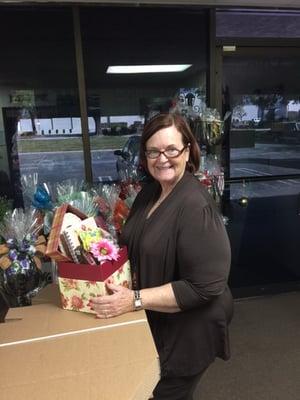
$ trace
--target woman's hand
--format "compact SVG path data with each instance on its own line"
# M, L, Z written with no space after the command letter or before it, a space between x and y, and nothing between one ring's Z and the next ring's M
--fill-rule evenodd
M107 283L106 286L111 295L105 295L97 297L91 298L89 304L92 310L96 311L96 318L109 318L117 316L134 310L134 292L127 288L120 285L116 285L111 283Z

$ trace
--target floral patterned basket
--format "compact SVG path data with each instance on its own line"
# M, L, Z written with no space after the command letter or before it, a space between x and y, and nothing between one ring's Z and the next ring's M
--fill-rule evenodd
M88 305L90 298L107 294L106 285L107 282L131 288L131 278L130 265L128 260L126 247L119 249L119 256L117 261L107 261L100 265L78 264L67 262L58 262L58 279L61 296L62 308L64 309L91 313L95 313Z

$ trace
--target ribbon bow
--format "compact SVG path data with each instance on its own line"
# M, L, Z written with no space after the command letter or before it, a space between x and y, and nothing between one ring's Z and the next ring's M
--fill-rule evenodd
M49 210L53 209L53 206L50 195L46 189L46 188L40 185L37 188L33 199L32 204L36 209L43 210Z
M115 228L118 233L120 233L125 222L129 214L129 208L124 201L124 200L119 199L116 203L116 204L113 215L113 220Z
M8 239L5 244L0 245L0 268L5 270L11 266L15 262L20 262L22 268L26 268L28 264L28 260L32 257L38 269L41 269L42 262L39 258L44 256L46 251L46 240L44 236L40 235L35 241L25 238L20 246L17 245L14 239Z

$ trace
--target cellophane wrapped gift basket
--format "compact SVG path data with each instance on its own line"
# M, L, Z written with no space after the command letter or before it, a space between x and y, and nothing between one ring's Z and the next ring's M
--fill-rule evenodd
M4 299L8 307L17 307L31 305L31 299L44 287L52 280L50 274L42 271L42 260L45 254L46 246L46 238L41 234L43 224L40 219L37 210L30 208L26 210L16 209L6 212L0 224L0 233L3 242L0 246L0 292L2 299Z

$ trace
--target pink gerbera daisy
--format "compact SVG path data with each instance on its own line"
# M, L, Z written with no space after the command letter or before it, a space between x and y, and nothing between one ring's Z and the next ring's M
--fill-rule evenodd
M103 239L98 242L91 245L91 250L90 250L94 257L100 262L106 261L109 260L117 260L119 256L117 247L111 242L107 239Z

